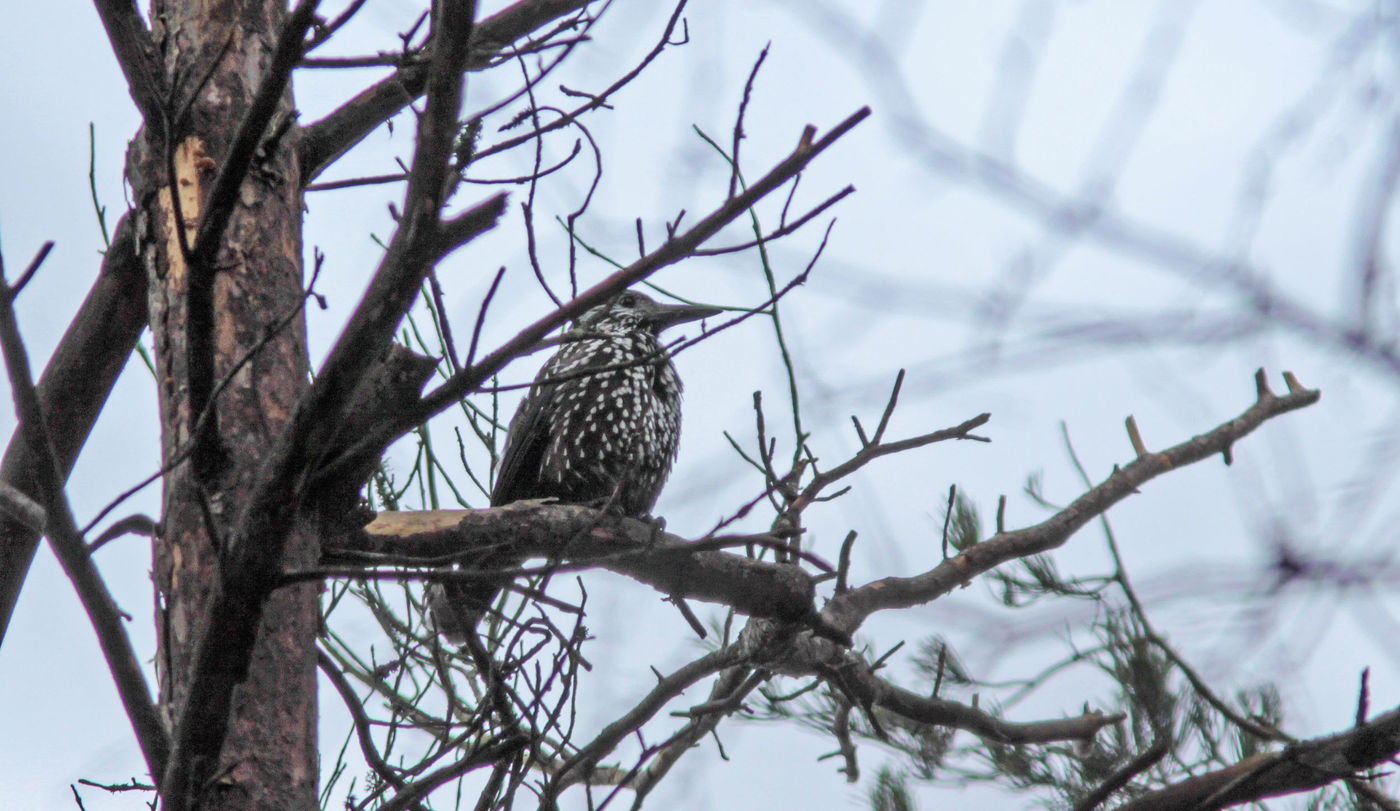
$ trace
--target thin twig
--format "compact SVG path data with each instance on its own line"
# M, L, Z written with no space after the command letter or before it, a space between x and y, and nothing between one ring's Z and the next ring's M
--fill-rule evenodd
M362 703L335 662L325 651L317 648L317 666L340 695L346 708L350 713L362 754L366 762L381 779L396 789L403 789L405 782L396 771L381 756L373 739L370 720ZM413 807L422 809L421 805L415 803Z
M1044 552L1064 544L1072 534L1116 503L1137 492L1141 485L1159 476L1217 454L1277 416L1312 405L1321 397L1319 391L1303 389L1279 397L1260 385L1255 403L1235 418L1178 445L1138 458L1117 470L1064 509L1038 525L997 535L969 548L926 573L910 577L887 577L834 597L822 611L829 621L851 634L871 612L923 604L1008 561Z
M11 288L10 296L17 297L34 276L54 246L54 241L46 241L41 247L36 255Z
M1092 811L1135 778L1159 762L1171 751L1171 735L1158 732L1151 746L1112 774L1074 806L1074 811Z
M626 268L611 275L564 306L537 321L477 364L452 378L424 398L421 407L405 414L398 425L409 426L418 424L456 402L500 370L512 359L536 344L555 328L661 268L679 261L760 199L778 187L870 114L869 108L863 108L840 123L820 139L813 140L810 129L805 133L797 149L745 192L726 202L686 233L672 238L656 250Z

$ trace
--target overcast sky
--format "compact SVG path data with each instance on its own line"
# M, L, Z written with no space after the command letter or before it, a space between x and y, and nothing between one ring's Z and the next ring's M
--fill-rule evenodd
M795 206L855 184L810 281L784 304L813 448L826 461L855 450L849 414L872 424L898 368L909 372L892 435L922 433L991 411L990 443L932 447L875 465L846 498L808 514L813 549L832 560L848 528L860 529L852 580L921 571L937 560L940 500L954 482L990 515L1004 493L1009 527L1045 517L1020 491L1028 475L1042 472L1046 494L1063 503L1083 490L1063 448L1061 420L1094 478L1132 459L1122 418L1134 414L1150 448L1174 444L1237 415L1253 400L1253 369L1265 366L1277 391L1285 368L1324 393L1319 405L1272 422L1237 447L1232 468L1213 460L1159 479L1110 513L1126 558L1165 631L1222 690L1278 679L1294 736L1325 734L1351 725L1359 671L1371 665L1372 706L1379 712L1400 702L1396 601L1364 588L1298 585L1267 601L1268 567L1281 540L1309 556L1392 564L1397 376L1319 338L1281 329L1229 341L1232 329L1250 324L1233 271L1194 259L1229 260L1326 324L1352 316L1352 281L1379 190L1378 169L1398 140L1394 4L1295 1L1024 0L1020 2L696 3L686 11L690 44L669 50L590 124L606 173L580 229L585 238L622 262L637 255L633 220L641 216L653 246L681 208L692 222L723 198L728 171L691 126L727 142L745 79L764 44L772 42L748 112L743 164L752 178L790 151L807 122L824 130L865 104L875 113L804 175ZM9 269L23 267L45 239L58 246L20 301L20 322L34 360L47 358L96 273L102 242L88 191L89 123L95 128L96 187L111 227L123 209L122 155L139 122L90 3L59 0L10 7L0 44L0 242ZM0 785L15 808L73 809L69 784L80 778L117 782L142 774L141 759L76 597L46 548L41 550L0 653ZM752 440L752 391L781 413L787 392L770 331L756 319L685 352L678 360L687 393L682 457L657 509L675 533L699 535L761 486L721 434ZM867 784L847 786L823 735L733 722L722 730L728 763L710 745L694 752L652 801L657 808L745 808L769 785L812 807L858 807ZM651 591L599 575L589 599L594 661L608 662L607 677L587 686L586 723L599 726L632 704L653 677L696 656L688 629ZM1060 629L1089 615L1052 605L1039 614L998 609L984 584L866 629L877 650L939 632L958 642L987 679L1023 675L1063 648ZM328 255L321 287L331 306L308 314L314 361L325 353L378 258L401 187L309 195L306 244ZM151 376L132 360L68 487L81 523L157 466L157 432ZM529 271L518 208L508 223L442 266L451 309L468 325L496 266L509 273L482 340L489 346L549 307ZM600 90L653 46L670 8L639 0L619 0L552 85ZM749 254L683 263L657 277L667 288L718 305L753 305L765 297L761 267ZM148 544L130 537L97 555L143 660L154 653ZM542 262L560 283L568 245L554 219L577 207L592 174L581 165L542 185L537 204ZM417 7L406 0L371 0L336 51L353 55L390 47ZM389 172L411 152L410 123L379 130L325 178ZM300 72L295 81L302 122L314 121L380 74ZM1107 562L1101 533L1087 528L1053 556L1064 574L1102 573ZM1064 683L1013 720L1074 714L1104 686ZM774 248L774 269L786 280L807 266L826 220ZM471 76L467 108L487 106L519 76ZM322 696L326 747L339 747L346 720L332 692ZM976 641L1019 632L1041 640L1004 658ZM141 802L84 789L86 808L138 808ZM1382 284L1378 320L1394 334L1394 283ZM580 282L600 280L609 266L582 255ZM482 168L497 177L520 174L524 155ZM986 808L1021 808L1028 798L976 795ZM127 509L159 515L154 488L130 501ZM936 787L922 793L926 807L962 803ZM871 775L883 755L865 744L862 767ZM1189 339L1152 342L1151 324ZM570 136L550 143L557 159L573 146ZM1112 323L1116 340L1083 325ZM1383 217L1381 234L1394 238L1395 217ZM760 210L775 222L781 199ZM467 190L464 205L491 191Z

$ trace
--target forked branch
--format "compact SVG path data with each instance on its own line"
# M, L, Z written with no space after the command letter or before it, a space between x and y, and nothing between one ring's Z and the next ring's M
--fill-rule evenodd
M1290 372L1284 374L1289 393L1277 396L1269 390L1262 370L1256 373L1257 401L1240 415L1206 433L1154 454L1138 446L1138 457L1041 524L1013 531L1001 532L980 543L968 547L931 570L912 577L886 577L835 596L822 611L830 624L852 634L872 612L925 604L980 575L1014 559L1023 558L1061 546L1081 527L1159 475L1219 454L1228 460L1233 444L1273 417L1311 405L1320 399L1319 391L1302 388Z
M34 463L33 482L44 512L44 530L61 565L74 586L91 621L119 695L151 774L159 776L169 757L170 743L123 622L121 613L96 568L79 531L64 488L65 475L50 438L43 409L31 375L27 352L22 341L13 307L13 290L7 285L0 256L0 345L19 417L19 432L28 446Z
M1211 811L1283 795L1313 790L1339 780L1354 776L1392 760L1400 750L1400 707L1342 733L1296 743L1276 752L1254 756L1223 769L1196 776L1148 793L1117 807L1118 811Z
M407 65L362 92L324 119L305 128L299 150L302 183L308 183L335 159L424 93L428 84L429 69L426 61ZM487 66L513 43L552 22L585 8L593 0L521 0L477 24L471 35L469 60L463 66L468 70L477 70Z
M788 156L742 194L731 198L686 232L675 236L652 252L606 278L563 306L529 326L478 364L455 375L425 398L419 411L405 414L398 429L406 430L454 404L487 381L510 361L531 349L551 331L618 292L663 268L689 257L694 250L770 193L794 177L830 146L870 115L870 109L865 106L849 116L820 138L816 138L815 127L804 128L797 146Z

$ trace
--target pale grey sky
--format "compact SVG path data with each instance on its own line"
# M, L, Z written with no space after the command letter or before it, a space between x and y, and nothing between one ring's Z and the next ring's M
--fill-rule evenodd
M785 307L817 454L834 460L855 449L848 414L872 421L898 368L910 370L892 433L917 434L990 410L992 445L936 446L873 466L847 498L808 514L816 550L832 559L847 528L860 528L853 580L927 569L938 553L939 501L954 481L992 515L999 493L1009 495L1008 525L1029 525L1044 515L1019 492L1027 475L1041 470L1050 497L1066 501L1081 490L1059 439L1064 419L1090 472L1100 478L1132 455L1121 421L1134 413L1150 447L1171 445L1235 415L1253 399L1252 370L1265 365L1277 390L1285 368L1324 393L1321 404L1270 424L1238 447L1233 468L1211 461L1157 480L1110 514L1126 556L1171 638L1223 687L1281 679L1294 735L1324 734L1350 725L1359 670L1370 665L1373 708L1400 704L1400 643L1365 596L1296 588L1276 610L1245 598L1266 585L1267 535L1284 531L1307 553L1390 559L1386 490L1366 512L1347 500L1367 481L1388 487L1397 380L1319 343L1280 331L1247 343L1202 342L1123 353L1089 343L1046 353L1031 341L1082 316L1238 305L1218 271L1169 262L1096 232L1057 237L1044 219L1044 200L1106 191L1111 223L1255 265L1286 295L1328 317L1342 314L1378 153L1394 139L1396 20L1350 29L1368 3L1009 0L871 4L865 16L896 50L892 63L862 52L848 21L823 20L804 3L693 3L687 11L691 44L669 51L590 126L603 154L605 179L581 225L587 238L622 259L636 255L632 219L642 216L654 241L680 208L695 217L722 199L728 171L691 130L692 123L726 144L745 78L764 43L773 43L749 110L743 164L754 176L791 149L806 122L823 130L866 103L875 113L804 175L798 199L811 203L851 182L823 262ZM45 359L94 276L101 242L88 198L88 122L96 126L97 186L112 225L124 206L120 176L124 147L138 122L90 3L61 0L10 8L0 45L0 237L9 267L22 266L45 239L58 247L20 302L21 323L34 358ZM68 784L82 778L117 781L141 774L141 760L75 596L46 549L41 551L0 654L0 785L15 808L73 809ZM777 410L784 392L769 334L755 321L687 351L678 361L688 392L681 461L658 507L673 532L701 532L748 497L758 484L720 435L752 436L751 392L761 388ZM652 802L662 808L746 808L774 789L809 807L859 807L866 784L848 787L833 761L815 761L833 742L797 729L735 724L722 728L728 763L709 745L693 753ZM586 721L600 725L634 701L653 676L695 656L686 627L651 591L602 575L590 581L594 659L613 669L587 686ZM938 631L959 642L987 678L1023 673L1058 650L1060 627L1082 615L1004 611L977 583L962 593L866 629L878 649ZM309 313L313 353L325 352L374 265L399 187L310 195L306 243L328 254L322 286L332 308ZM149 374L132 361L68 488L81 522L155 467L157 430ZM451 304L467 324L494 268L510 271L483 340L490 344L547 303L532 283L518 215L442 268ZM670 9L637 0L619 0L557 83L594 90L649 49ZM153 652L148 546L128 537L97 556L144 658ZM715 304L751 304L764 298L760 267L747 256L683 263L658 280ZM580 170L541 187L541 261L562 267L567 245L552 218L576 206L591 176ZM388 46L415 6L405 0L371 0L340 50L356 54ZM388 171L411 150L408 121L391 136L381 129L326 179ZM297 75L302 121L316 120L376 73ZM1099 533L1087 528L1054 556L1063 573L1101 572L1106 561ZM1104 686L1065 683L1018 719L1075 713ZM1032 620L1044 642L1005 660L974 643ZM776 271L790 277L806 265L824 224L774 249ZM971 293L1024 291L1011 319L998 327ZM323 696L327 748L340 746L345 717L332 692ZM471 78L468 108L484 104L516 76ZM85 789L88 809L142 807ZM926 807L963 803L951 788L922 791ZM156 515L159 493L147 490L129 506ZM607 266L582 257L583 281L600 279ZM996 797L980 807L1024 808L1027 797ZM871 775L883 756L865 744L861 766ZM1248 202L1259 188L1268 196L1256 219ZM1394 323L1393 285L1386 289L1386 318ZM519 174L520 163L503 160L499 175ZM995 161L1024 173L1008 180Z

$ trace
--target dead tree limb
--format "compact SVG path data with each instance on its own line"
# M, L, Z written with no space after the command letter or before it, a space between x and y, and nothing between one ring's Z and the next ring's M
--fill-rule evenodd
M38 383L38 396L62 475L66 479L147 322L146 283L134 249L132 218L124 216L119 222L98 277L53 354ZM39 532L9 520L0 520L0 645L39 541ZM34 454L17 431L6 448L0 470L0 480L34 499L38 494L33 479L36 463Z
M1117 807L1118 811L1210 811L1283 795L1314 790L1339 780L1359 775L1392 759L1400 752L1400 707L1342 733L1295 743L1273 753L1257 755L1223 769L1197 776L1142 795Z
M1076 531L1120 501L1137 492L1143 484L1167 472L1219 454L1228 460L1233 444L1273 417L1314 404L1320 397L1320 391L1302 388L1289 372L1284 375L1290 391L1280 396L1270 392L1262 369L1256 373L1256 402L1237 417L1207 432L1157 453L1141 448L1136 459L1115 471L1064 509L1038 525L1000 533L966 549L927 572L911 577L886 577L835 596L822 611L831 625L852 633L875 611L922 605L1011 560L1048 551L1064 544Z
M65 472L52 443L39 395L32 379L27 353L21 338L13 306L13 292L4 278L3 261L0 257L0 344L19 419L18 434L29 447L33 463L32 481L46 516L44 531L66 575L70 578L96 633L106 662L151 775L160 775L169 757L170 743L123 622L123 615L97 570L80 533L64 488Z
M724 538L696 544L635 519L607 515L587 507L526 501L491 509L383 513L357 534L351 534L324 552L328 561L439 566L456 561L469 561L486 550L496 550L506 537L515 552L551 559L539 569L554 572L582 568L601 568L631 577L669 596L725 604L743 613L807 625L820 619L814 604L816 590L813 578L796 565L769 563L714 549ZM462 579L499 578L529 572L518 567L502 571L468 571L457 573ZM364 574L363 570L309 571L308 576ZM752 538L736 538L735 546L753 542ZM390 574L402 578L402 570ZM438 576L451 579L452 572Z

